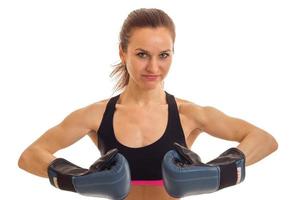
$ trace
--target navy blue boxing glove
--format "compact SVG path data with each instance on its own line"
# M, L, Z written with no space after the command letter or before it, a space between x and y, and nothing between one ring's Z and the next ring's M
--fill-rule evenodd
M62 158L58 158L51 162L48 167L48 176L51 184L54 186L63 190L69 191L76 192L83 195L113 199L124 199L128 194L130 187L130 179L131 181L129 166L127 161L124 156L119 153L117 149L112 149L105 154L92 164L89 169L85 169L75 165L72 163Z
M185 147L175 143L174 145L174 149L167 152L163 159L162 166L163 181L166 189L170 196L177 198L180 198L188 196L214 192L223 188L237 184L243 181L245 177L245 156L238 148L230 148L215 159L207 163L202 163L200 158L197 154Z

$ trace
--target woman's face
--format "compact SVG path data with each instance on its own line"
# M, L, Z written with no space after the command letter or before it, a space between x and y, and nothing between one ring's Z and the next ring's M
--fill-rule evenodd
M126 63L127 70L130 76L129 80L129 84L135 84L140 87L146 89L152 89L156 87L161 84L163 80L166 76L169 70L172 61L173 51L173 42L172 37L168 29L161 27L157 28L140 28L133 30L133 31L129 40L128 48L126 53L120 50L120 55L123 63Z

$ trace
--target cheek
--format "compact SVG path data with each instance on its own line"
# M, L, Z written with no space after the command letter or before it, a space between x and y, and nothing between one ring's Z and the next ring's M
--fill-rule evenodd
M147 59L143 59L138 58L134 59L133 60L134 66L140 70L143 70L148 67L149 64L151 64L151 60L146 58Z
M169 70L171 66L172 60L168 60L164 62L163 62L161 66L163 66L161 68L164 73L167 73Z
M164 67L162 71L164 72L162 72L163 76L163 78L166 77L169 71L170 67L165 67L165 69Z
M132 59L128 62L127 63L127 69L130 75L134 77L141 73L141 72L144 68L146 66L145 62L138 61L137 59Z
M146 65L147 62L142 60L136 59L132 59L131 61L131 65L135 68L139 69Z

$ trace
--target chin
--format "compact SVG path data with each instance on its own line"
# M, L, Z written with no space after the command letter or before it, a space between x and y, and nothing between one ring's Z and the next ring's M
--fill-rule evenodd
M158 83L156 84L148 85L144 85L144 87L143 88L147 90L151 90L159 88L163 87L162 86L162 85Z
M151 90L157 88L157 85L151 85L153 86L145 85L141 87L146 90Z
M150 90L155 89L159 87L159 88L163 86L163 81L161 79L160 77L160 79L151 81L148 81L144 79L140 79L136 81L136 84L141 88L146 90Z

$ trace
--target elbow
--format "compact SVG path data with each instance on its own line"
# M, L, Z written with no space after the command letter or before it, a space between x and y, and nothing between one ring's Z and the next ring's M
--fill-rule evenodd
M261 139L261 143L265 148L267 154L270 154L274 152L278 149L278 143L274 137L270 134L266 132L263 132L265 133L260 136L262 136Z
M23 152L20 156L18 162L18 166L19 168L24 170L27 171L27 167L30 159L32 157L32 153L33 153L30 147L25 150Z
M254 134L251 134L256 141L256 145L257 144L263 148L266 155L270 154L274 152L278 149L278 143L274 137L272 135L265 131L262 130L260 131L251 132Z
M276 151L278 148L278 143L275 138L271 135L269 135L269 142L267 142L271 145L270 146L271 153Z
M18 167L21 169L25 169L26 157L26 149L21 155L19 158L18 163Z

